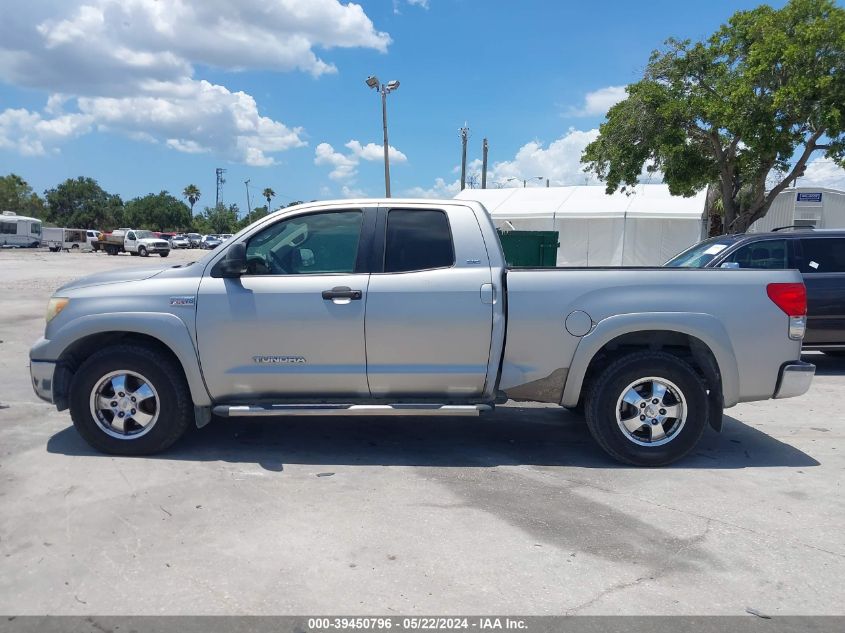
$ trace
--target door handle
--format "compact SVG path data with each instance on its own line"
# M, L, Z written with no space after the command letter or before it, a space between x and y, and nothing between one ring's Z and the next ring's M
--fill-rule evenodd
M343 299L354 300L360 300L362 297L362 290L353 290L346 286L338 286L328 290L322 291L322 298L325 300Z

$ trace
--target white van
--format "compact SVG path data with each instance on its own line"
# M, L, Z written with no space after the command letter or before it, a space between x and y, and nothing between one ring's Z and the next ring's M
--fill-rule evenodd
M60 228L44 227L43 232L42 245L47 246L51 252L57 252L62 250L73 251L92 251L92 246L88 239L87 231L83 229Z
M35 218L17 215L16 213L9 211L3 211L0 217L0 246L13 247L36 247L40 245L42 236L42 225L41 221Z

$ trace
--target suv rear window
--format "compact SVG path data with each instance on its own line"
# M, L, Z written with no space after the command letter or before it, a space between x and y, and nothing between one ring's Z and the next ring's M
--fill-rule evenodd
M455 263L454 251L449 223L445 212L436 210L400 210L389 210L387 222L385 257L384 268L385 272L401 272L449 267Z
M804 238L800 240L803 256L800 263L800 271L805 274L824 273L840 273L845 272L845 238Z

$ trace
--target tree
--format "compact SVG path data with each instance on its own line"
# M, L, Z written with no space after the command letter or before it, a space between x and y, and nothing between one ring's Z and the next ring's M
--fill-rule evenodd
M238 217L239 209L236 204L232 204L227 207L221 204L214 207L206 207L203 214L201 214L194 219L194 225L197 230L202 233L211 233L215 234L230 233L234 233L239 225Z
M56 187L45 192L48 207L46 219L60 226L78 228L97 228L103 230L110 230L121 224L123 217L123 203L119 195L109 193L102 189L94 179L85 177L67 180Z
M194 206L201 196L201 192L197 186L193 184L190 184L184 188L182 194L189 202L190 206L191 215L193 216L193 212Z
M192 218L192 212L187 205L166 191L162 191L158 194L151 194L133 199L126 203L124 213L124 221L128 226L158 231L187 229L191 224Z
M272 188L269 187L264 189L262 193L263 197L267 200L267 212L270 212L271 199L276 195Z
M12 173L8 175L0 177L0 211L11 211L21 215L41 218L44 214L45 210L44 202L25 180L16 174Z
M610 108L596 140L587 146L581 160L606 183L608 193L634 185L645 168L650 173L661 171L672 194L690 196L713 183L719 192L726 231L742 232L767 212L776 195L804 173L809 157L820 151L839 165L845 166L845 11L830 0L791 0L780 11L764 5L749 11L740 11L703 43L668 39L665 50L653 52L642 80L627 86L627 98Z

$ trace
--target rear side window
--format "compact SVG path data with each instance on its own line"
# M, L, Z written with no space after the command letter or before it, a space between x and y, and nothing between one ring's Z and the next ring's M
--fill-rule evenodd
M845 272L845 238L820 238L810 239L806 238L800 240L803 254L800 264L800 271L805 274L824 273L840 273Z
M748 244L740 248L724 261L737 263L740 268L781 270L790 268L786 240L766 240Z
M384 272L401 272L449 267L455 263L454 251L449 223L445 212L436 210L391 210L388 214L387 223Z

